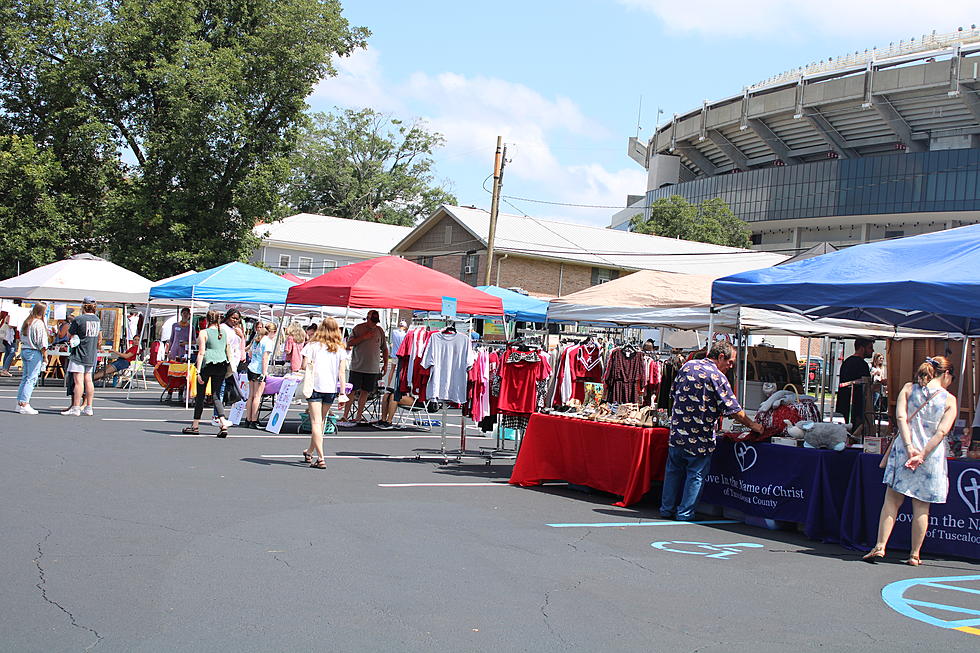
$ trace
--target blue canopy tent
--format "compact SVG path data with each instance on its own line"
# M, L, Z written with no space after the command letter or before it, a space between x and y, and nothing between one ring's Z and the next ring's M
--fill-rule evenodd
M264 304L284 304L289 287L295 286L293 282L271 272L239 262L232 262L211 269L180 277L163 284L151 288L148 298L199 300L213 302Z
M714 305L739 305L796 313L813 319L827 317L879 323L909 328L974 336L980 334L980 225L970 225L949 230L887 241L859 245L794 263L736 274L713 281L711 300Z
M546 322L548 302L518 293L511 290L492 285L490 286L477 286L477 289L502 299L504 314L508 317L518 321L535 322Z

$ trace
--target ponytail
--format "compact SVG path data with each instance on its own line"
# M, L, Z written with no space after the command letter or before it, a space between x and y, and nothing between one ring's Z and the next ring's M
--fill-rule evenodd
M931 380L952 369L949 360L943 356L937 356L929 357L927 356L925 360L919 367L916 372L915 380L920 386L925 387Z

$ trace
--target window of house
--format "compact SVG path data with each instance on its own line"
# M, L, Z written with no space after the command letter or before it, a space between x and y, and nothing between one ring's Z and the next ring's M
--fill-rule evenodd
M418 262L420 265L431 268L433 267L433 256L423 256L418 258Z
M460 257L461 259L461 270L460 279L468 283L475 283L478 272L479 257L476 255L465 255Z
M603 283L605 283L618 278L619 274L619 270L613 270L601 268L592 268L592 285L597 285Z
M291 259L290 255L281 254L279 257L279 262L278 267L283 270L288 270L290 266Z
M324 273L334 270L338 267L337 261L335 260L324 259L322 265L322 269Z
M308 257L299 257L298 262L298 270L299 274L311 275L313 270L313 259Z

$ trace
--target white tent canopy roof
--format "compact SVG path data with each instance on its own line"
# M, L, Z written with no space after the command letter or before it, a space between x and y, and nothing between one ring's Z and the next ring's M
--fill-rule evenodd
M0 297L27 300L44 300L60 302L81 302L84 297L92 296L100 303L136 304L145 302L153 282L137 274L103 259L89 255L80 255L75 257L43 266L0 282Z
M551 301L548 310L548 320L590 323L598 325L663 327L687 330L706 330L709 325L711 283L715 277L646 270L640 271ZM759 334L850 337L936 337L937 333L905 329L899 330L887 325L832 319L813 320L795 314L757 309L742 308L732 307L715 312L712 320L714 331L735 331L741 317L741 326Z

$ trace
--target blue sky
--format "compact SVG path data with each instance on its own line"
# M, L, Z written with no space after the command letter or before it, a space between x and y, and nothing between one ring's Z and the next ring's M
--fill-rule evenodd
M667 117L731 95L774 74L815 61L938 31L948 32L980 21L980 4L958 0L925 1L827 0L818 3L789 0L698 0L686 3L675 0L504 0L491 3L425 0L346 0L343 12L352 23L372 29L368 48L336 62L339 75L322 81L308 100L313 110L328 111L336 107L370 107L406 120L420 119L447 138L447 145L435 154L437 178L447 183L462 204L490 207L483 183L491 169L496 135L504 135L510 160L504 178L504 195L579 205L623 206L628 193L643 194L646 173L626 155L628 137L636 135L638 107L642 95L641 136L645 141L655 128L658 106ZM555 206L511 199L502 211L606 226L616 209Z

